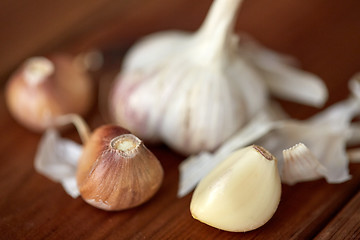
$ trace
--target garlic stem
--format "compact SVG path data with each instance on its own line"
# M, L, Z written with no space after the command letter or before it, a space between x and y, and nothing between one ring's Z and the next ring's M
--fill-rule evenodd
M44 57L32 57L25 62L24 67L24 78L27 83L31 86L35 86L39 84L49 77L50 75L54 73L55 69L54 65L51 61Z
M116 150L124 157L132 157L136 154L141 143L141 140L132 134L123 134L111 140L110 144L112 148Z
M84 145L88 140L90 136L91 132L89 127L82 117L76 114L68 114L66 115L60 116L55 119L55 125L60 126L64 126L69 124L73 124L77 130L82 141Z
M236 18L236 14L239 7L243 0L214 0L214 2L211 6L208 14L206 18L198 31L197 36L201 42L200 47L204 50L204 54L210 55L207 59L211 59L215 57L220 53L225 52L222 50L227 49L225 45L228 45L229 41L232 36L234 28Z

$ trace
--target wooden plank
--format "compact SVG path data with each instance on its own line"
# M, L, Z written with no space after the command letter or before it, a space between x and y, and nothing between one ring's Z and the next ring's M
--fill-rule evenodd
M358 192L355 197L353 197L349 203L342 209L340 213L336 215L328 225L316 236L315 240L334 239L360 239L360 192Z

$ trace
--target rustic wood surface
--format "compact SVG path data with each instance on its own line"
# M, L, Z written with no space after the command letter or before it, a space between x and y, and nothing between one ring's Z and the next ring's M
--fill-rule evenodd
M355 239L359 237L360 227L360 192L358 192L340 213L336 215L336 217L332 219L330 223L326 226L316 238L317 239L343 239L345 235L349 238L353 238Z
M120 212L107 212L93 208L80 198L74 200L64 192L61 186L36 173L33 166L33 161L40 135L28 131L16 123L9 114L6 108L3 91L0 93L0 239L240 239L360 239L360 223L359 214L360 164L350 164L351 181L341 184L331 185L322 180L289 186L284 185L280 205L273 218L261 228L247 233L231 233L215 229L192 219L189 210L191 194L179 200L176 196L178 177L178 165L185 158L162 146L149 146L162 163L165 171L164 183L154 198L140 207ZM111 80L121 64L121 58L132 43L141 36L155 31L174 28L189 30L196 30L205 15L211 0L174 0L171 4L166 0L80 1L16 1L5 0L0 3L0 80L3 85L8 76L21 61L31 55L57 51L69 51L76 52L95 47L103 49L105 53L105 70L94 75L96 80ZM239 16L237 30L249 32L265 45L282 52L288 53L298 58L304 68L323 78L329 90L330 96L327 106L346 97L348 93L347 81L355 72L360 71L360 2L355 0L333 1L324 0L304 1L277 0L276 2L263 0L246 0ZM286 102L281 103L293 118L303 119L320 110ZM105 122L95 106L87 120L93 129ZM80 141L74 129L69 129L62 135Z

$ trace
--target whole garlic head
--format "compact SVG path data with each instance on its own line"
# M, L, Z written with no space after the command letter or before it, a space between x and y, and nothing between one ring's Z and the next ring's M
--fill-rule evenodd
M124 126L145 140L155 141L162 140L176 150L184 154L196 153L202 150L212 150L216 148L246 122L250 116L262 107L267 97L267 92L259 76L239 55L237 44L238 40L236 36L232 34L235 13L240 1L216 1L211 9L209 16L200 30L194 34L179 32L160 33L149 36L131 49L124 62L123 72L118 76L111 99L111 108L116 122Z
M191 213L194 218L204 223L219 229L235 232L243 232L253 230L265 224L274 214L279 204L281 192L281 185L280 176L277 167L277 160L273 155L263 148L259 146L255 145L243 148L233 153L218 166L199 183L195 190L191 201L190 208Z
M115 122L127 128L146 141L163 141L177 151L183 154L194 154L204 151L213 151L251 119L257 112L265 106L268 99L268 92L285 98L292 99L316 106L320 105L326 100L327 94L325 85L315 76L289 66L288 58L284 57L246 41L239 42L239 37L234 32L235 19L241 0L215 0L211 7L208 15L199 30L194 33L190 33L179 31L171 31L152 34L146 37L131 48L124 60L122 71L117 77L110 99L110 111Z

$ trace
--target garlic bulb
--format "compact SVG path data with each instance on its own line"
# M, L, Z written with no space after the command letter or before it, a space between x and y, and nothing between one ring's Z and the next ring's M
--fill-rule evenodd
M93 103L94 94L93 91L93 85L84 69L73 61L72 57L64 55L55 55L49 58L41 57L34 57L29 59L11 76L6 87L6 102L10 112L18 122L31 130L39 132L53 125L54 118L68 113L75 113L83 115L88 112Z
M233 153L202 180L195 189L190 206L190 210L193 217L202 222L219 229L235 232L243 232L253 230L265 224L274 214L279 204L281 193L281 183L279 173L277 167L277 161L275 157L262 147L253 145L239 150Z
M123 128L112 125L105 125L95 130L86 143L78 164L77 173L77 181L80 193L83 199L90 204L98 208L106 210L121 210L137 206L147 201L157 192L161 185L163 177L163 170L160 163L157 159L145 146L142 141Z
M303 92L293 90L296 94L287 94L287 97L297 96L296 99L310 99L307 93L317 98L309 102L323 103L326 98L326 89L319 79L314 76L288 66L288 63L274 53L263 51L260 47L248 49L246 44L239 46L238 37L233 32L237 10L242 0L216 0L211 7L208 15L199 30L193 34L179 31L162 32L150 35L135 45L129 52L124 60L123 67L115 82L114 88L110 98L110 111L113 115L114 121L127 128L143 139L149 141L163 141L178 152L188 154L214 150L238 130L257 112L266 104L268 95L268 85L276 89L275 85L283 85L287 78L295 77L296 81L290 81L291 87L282 90L297 89L296 85L310 83L305 96ZM267 61L277 61L275 70L286 69L286 73L283 78L280 72L274 75ZM256 58L250 57L252 52L256 52ZM265 81L274 81L269 85Z

